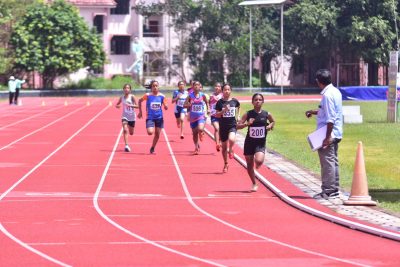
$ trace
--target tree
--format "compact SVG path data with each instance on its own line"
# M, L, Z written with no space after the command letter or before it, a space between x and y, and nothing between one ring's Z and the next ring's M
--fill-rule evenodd
M0 74L7 74L10 72L13 65L14 57L12 52L9 48L9 42L13 26L20 17L25 13L27 6L35 2L35 0L0 0Z
M53 88L53 84L56 77L70 73L86 67L93 69L101 69L105 62L105 55L100 38L96 33L94 29L90 30L76 8L62 0L57 0L50 4L39 3L32 6L21 20L15 27L10 40L15 52L15 58L16 67L29 71L38 71L42 76L45 88Z
M179 47L189 55L191 65L195 68L195 78L200 80L207 84L211 84L215 81L228 81L235 85L243 85L248 79L248 73L249 29L248 18L246 9L238 5L242 0L205 0L201 1L183 0L171 0L161 4L146 4L142 1L136 7L137 12L145 16L157 14L167 13L173 17L172 23L175 29L184 30L187 36ZM277 41L279 37L279 14L273 9L259 9L253 8L253 49L256 55L260 54L265 58L271 58L279 53L279 45Z
M397 23L399 3L392 0L345 0L341 1L331 0L304 0L298 1L285 12L286 20L286 30L285 39L289 48L290 54L294 57L301 55L307 58L313 58L319 62L320 66L327 66L330 58L334 53L338 53L343 61L357 62L362 58L364 61L375 64L388 64L389 51L394 50L398 47L397 27Z

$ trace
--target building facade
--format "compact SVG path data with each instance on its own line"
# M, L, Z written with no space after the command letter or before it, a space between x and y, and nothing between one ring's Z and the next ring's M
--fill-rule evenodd
M67 0L78 8L80 13L90 28L96 28L103 41L105 53L107 57L107 61L101 74L106 78L111 78L117 75L122 75L131 76L143 84L153 79L157 80L162 84L175 84L180 80L190 80L192 73L188 61L179 52L179 41L183 33L177 32L170 26L170 22L171 18L166 14L147 17L137 14L134 8L137 1L133 0ZM143 47L144 53L138 55L134 52L133 45L135 37ZM140 67L142 72L138 75L132 67L135 62L142 65ZM85 73L76 76L77 80Z

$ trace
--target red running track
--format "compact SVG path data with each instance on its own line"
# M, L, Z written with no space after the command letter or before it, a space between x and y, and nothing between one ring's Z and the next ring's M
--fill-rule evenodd
M244 168L232 159L228 174L222 174L222 156L216 153L213 141L208 137L202 142L200 155L194 156L190 132L186 123L185 140L179 139L179 132L175 125L171 107L165 115L165 128L154 155L148 154L152 138L146 135L143 120L138 120L134 136L130 137L132 153L124 153L120 127L120 111L108 104L115 99L103 98L72 98L67 100L60 98L46 98L44 107L40 98L28 98L21 107L1 104L0 145L0 266L289 266L400 266L400 243L356 231L316 218L287 205L265 188L250 194L250 181ZM300 197L301 202L323 211L330 212L263 165L261 172L289 195ZM238 147L236 153L241 154Z

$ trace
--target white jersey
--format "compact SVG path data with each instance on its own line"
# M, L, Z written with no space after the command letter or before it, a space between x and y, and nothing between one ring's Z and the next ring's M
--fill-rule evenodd
M136 119L136 114L133 107L131 105L135 104L137 103L133 103L133 98L131 94L129 94L127 99L126 100L124 96L121 97L122 107L123 111L122 112L122 119L124 119L128 121L135 121Z

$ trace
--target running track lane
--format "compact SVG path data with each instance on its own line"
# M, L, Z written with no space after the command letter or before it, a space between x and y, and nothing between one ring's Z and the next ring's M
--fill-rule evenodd
M310 236L318 239L329 230L340 233L344 228L322 221L323 225L300 229L306 223L297 218L298 214L315 221L322 222L284 205L266 190L253 194L247 192L250 183L244 170L236 163L231 163L230 176L219 174L222 160L220 155L215 155L213 143L208 139L202 144L202 155L195 157L190 155L193 146L188 134L183 142L177 138L178 132L172 119L172 112L166 115L167 133L182 176L178 176L171 158L166 156L169 152L165 139L161 138L156 155L147 155L151 139L144 135L143 121L138 121L137 134L132 138L134 153L122 153L120 144L107 173L100 197L100 208L111 218L131 232L200 259L209 260L218 264L233 266L271 266L292 264L303 265L331 263L335 265L344 265L341 260L365 264L378 265L382 263L395 266L392 257L397 256L398 247L386 253L382 253L382 245L387 247L397 243L356 232L363 238L368 237L373 239L366 241L376 243L376 251L369 257L355 252L355 247L347 246L342 249L329 242L310 243ZM41 237L49 242L31 242L35 247L43 248L52 255L62 259L72 259L67 263L75 265L95 264L114 265L120 263L139 266L151 264L155 266L162 264L175 265L204 265L205 262L170 253L125 235L117 229L104 225L105 233L100 220L94 220L84 194L78 193L75 197L41 196L41 209L32 212L32 203L26 203L26 212L21 214L21 220L27 220L29 229L20 229L21 225L14 228L30 239ZM95 163L104 160L99 155L99 144L105 142L109 150L116 137L116 131L109 124L116 122L114 117L102 120L105 130L100 126L101 138L80 134L69 152L61 150L51 160L62 160L55 173L69 173L79 164L70 159L66 161L62 157L78 149L77 162L86 161L86 149L80 149L89 140L94 144L87 149L98 151L90 155ZM74 184L80 192L87 186L92 191L92 186L86 185L105 166L89 168L84 162L85 171L73 172L74 177L61 177L63 182L60 189L50 177L47 184L31 181L28 187L39 187L36 192L43 186L53 193L70 192L66 189L85 174L85 183ZM66 218L57 225L46 220L34 232L38 235L33 237L28 217L43 216ZM99 233L117 240L113 243L99 241ZM286 247L291 242L305 244L300 250ZM74 218L75 213L88 215L81 220ZM110 247L118 252L115 257L107 253ZM96 232L93 228L97 223L102 231ZM181 187L187 183L186 195ZM306 240L293 240L303 235ZM39 197L35 196L29 201L36 202ZM119 119L119 112L110 112ZM29 202L26 194L20 199ZM266 235L283 240L271 240ZM328 256L329 251L339 256ZM282 211L283 218L276 217ZM311 246L314 252L306 251ZM87 193L87 198L91 198L91 193ZM46 175L49 170L42 170ZM97 120L93 127L98 126ZM13 210L19 210L17 205Z

